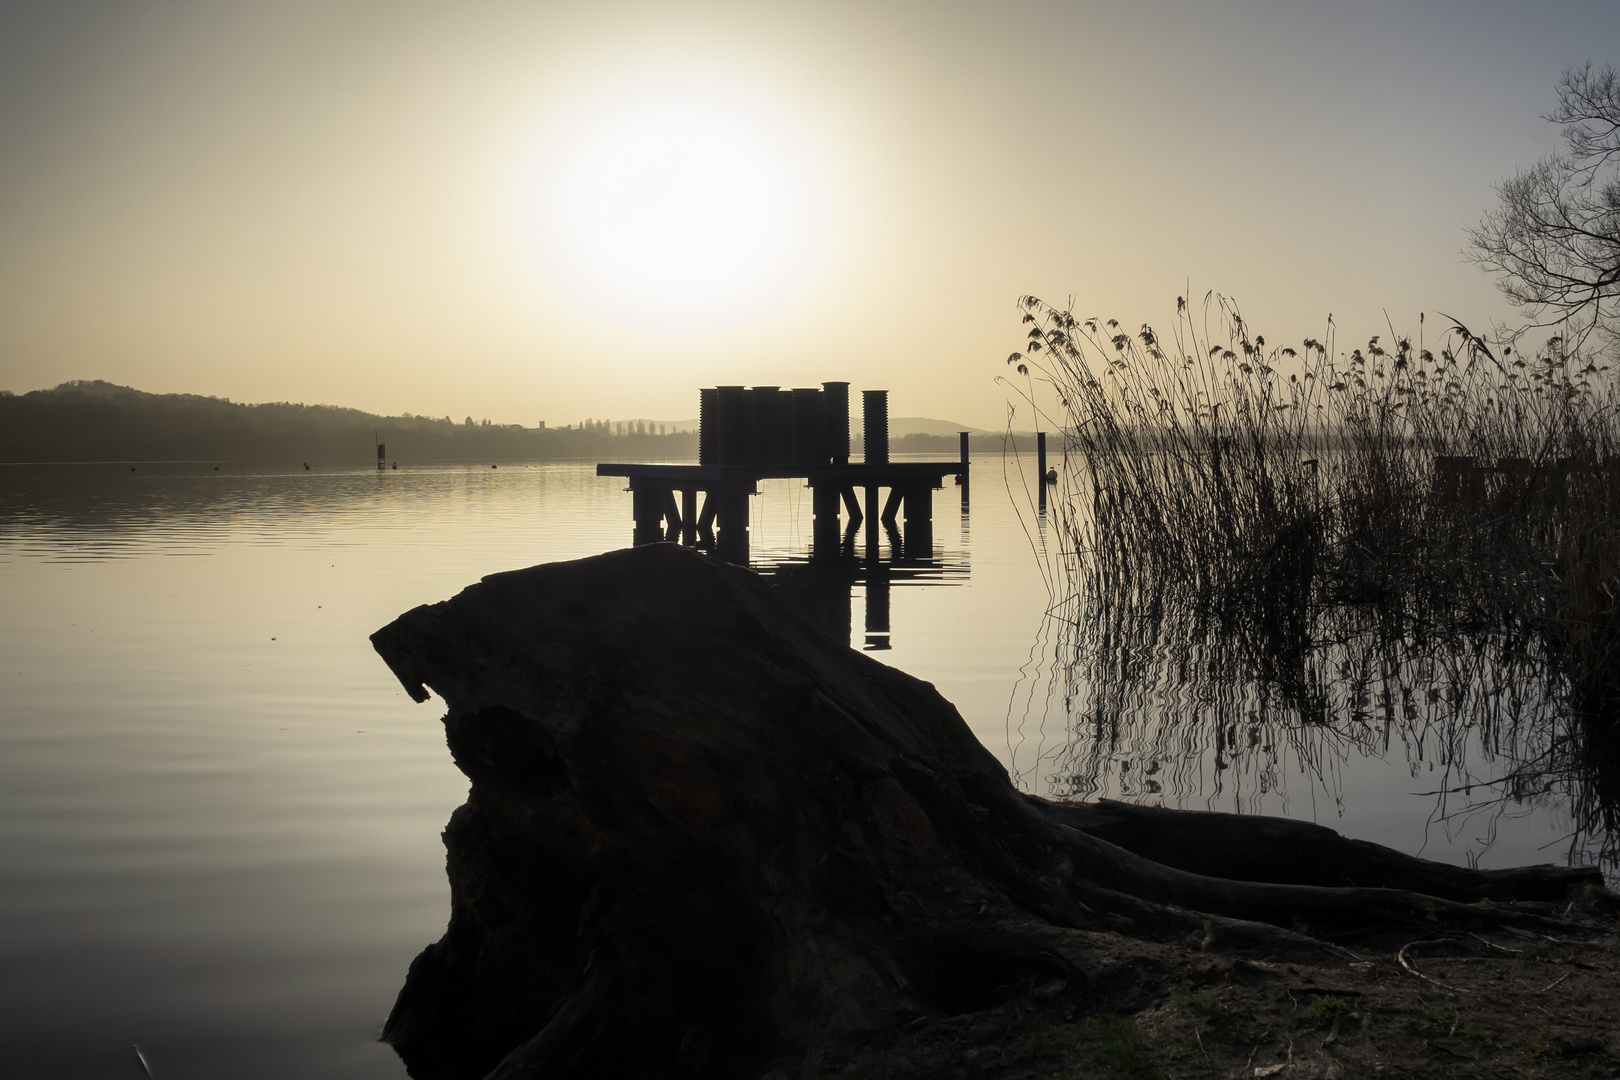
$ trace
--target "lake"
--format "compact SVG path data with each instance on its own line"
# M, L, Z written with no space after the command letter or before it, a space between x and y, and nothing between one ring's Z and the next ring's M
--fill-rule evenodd
M0 466L0 1051L0 1074L18 1078L140 1076L131 1046L139 1043L159 1078L403 1077L403 1067L375 1038L415 953L442 933L449 910L439 832L468 787L445 750L437 700L415 706L370 648L367 635L412 606L444 599L485 574L624 547L631 536L630 495L587 463L500 464L390 470L287 472L179 464ZM1292 815L1434 859L1491 866L1566 860L1573 828L1567 793L1553 785L1459 816L1449 786L1492 791L1512 765L1488 735L1406 726L1380 740L1287 737L1235 753L1231 734L1176 717L1174 689L1133 699L1131 719L1106 731L1070 718L1088 696L1063 652L1070 637L1051 620L1049 539L1030 499L1034 468L1030 459L976 463L967 514L953 486L937 492L931 565L889 574L887 633L867 631L866 576L808 579L809 493L795 481L765 481L751 505L755 565L784 583L784 596L838 626L846 595L852 644L937 686L1026 790L1136 798L1167 805Z

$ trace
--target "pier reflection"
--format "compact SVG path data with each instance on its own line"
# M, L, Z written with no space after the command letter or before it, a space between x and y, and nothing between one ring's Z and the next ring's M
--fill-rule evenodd
M865 558L853 554L811 555L754 567L771 582L788 606L838 640L855 645L854 594L860 588L865 606L860 646L870 652L890 649L892 634L891 606L893 589L917 585L962 585L969 579L969 566L965 554L947 558L932 550L925 558L905 558L900 544L890 549L902 551L901 558Z
M885 510L864 513L854 489L833 493L834 511L817 515L812 524L812 539L808 552L774 556L761 552L750 567L769 580L789 607L837 639L873 652L891 649L893 589L911 586L967 584L970 574L966 542L969 512L969 483L965 473L956 479L960 490L962 542L958 550L947 552L935 544L930 490L893 493ZM858 589L864 608L860 638L856 637L854 601ZM836 504L842 499L852 512L840 532ZM866 506L881 506L874 492L866 492Z

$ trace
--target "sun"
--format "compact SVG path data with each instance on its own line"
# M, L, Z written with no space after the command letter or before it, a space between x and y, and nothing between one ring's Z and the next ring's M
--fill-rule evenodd
M541 240L553 274L588 302L639 322L694 325L724 320L782 299L805 272L815 247L820 214L817 185L806 155L785 124L739 96L700 88L646 87L600 100L581 110L547 155L538 186Z

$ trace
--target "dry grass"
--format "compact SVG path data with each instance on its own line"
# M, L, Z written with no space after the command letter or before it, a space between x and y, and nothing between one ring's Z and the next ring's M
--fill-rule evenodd
M1092 1080L1096 1078L1186 1080L1271 1076L1284 1080L1353 1080L1360 1077L1481 1078L1607 1077L1620 1075L1620 1052L1607 1006L1620 986L1620 952L1606 918L1555 939L1464 935L1446 939L1397 937L1355 943L1355 959L1311 964L1264 962L1164 946L1155 963L1141 963L1134 995L1126 1002L1073 987L1053 996L1010 988L1007 1000L979 1013L924 1019L876 1036L838 1060L821 1061L817 1076L845 1080L958 1080ZM1403 950L1417 975L1396 959Z

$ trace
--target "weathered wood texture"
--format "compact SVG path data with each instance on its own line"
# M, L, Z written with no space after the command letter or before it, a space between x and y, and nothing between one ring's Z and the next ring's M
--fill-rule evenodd
M1125 1000L1159 944L1132 961L1120 942L1177 943L1277 956L1322 949L1337 929L1442 921L1464 926L1537 918L1508 905L1474 906L1463 901L1551 896L1602 887L1596 871L1534 870L1506 876L1470 874L1346 840L1315 826L1105 806L1065 807L1022 794L935 688L830 639L786 609L756 575L668 543L488 577L447 602L413 609L372 637L376 648L416 700L442 696L449 747L472 788L445 831L453 909L445 937L416 958L384 1033L419 1080L536 1077L755 1077L918 1014L973 1010L1022 980L1062 977L1102 999Z

